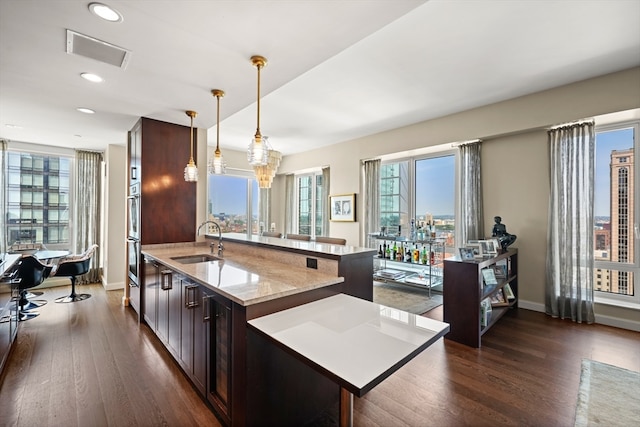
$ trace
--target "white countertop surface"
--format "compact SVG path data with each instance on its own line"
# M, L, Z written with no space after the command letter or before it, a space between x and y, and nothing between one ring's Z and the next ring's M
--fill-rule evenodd
M200 254L210 255L208 246L190 245L176 245L171 247L159 248L143 248L142 252L174 270L185 275L198 283L205 285L219 294L241 305L246 306L311 290L335 284L344 282L344 278L321 273L313 269L298 267L271 261L267 261L238 253L226 255L220 260L189 264L183 264L171 258L182 256Z
M228 241L255 244L258 245L275 247L285 249L294 249L297 251L320 254L332 255L340 257L357 255L358 256L366 255L367 256L376 254L377 250L369 248L321 243L317 243L314 241L304 241L282 238L266 237L254 235L247 237L246 234L238 233L223 233L223 241ZM206 235L207 238L217 239L217 234Z
M449 331L449 324L370 302L344 294L329 297L248 321L249 325L302 358L308 364L331 378L341 386L360 397L440 338Z

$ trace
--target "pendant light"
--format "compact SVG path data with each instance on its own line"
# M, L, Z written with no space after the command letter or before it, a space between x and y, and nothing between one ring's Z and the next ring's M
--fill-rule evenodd
M190 182L197 182L198 177L197 174L197 167L194 161L193 154L193 119L197 116L197 112L189 110L185 113L191 118L190 137L190 158L188 163L184 170L184 177L185 181Z
M261 135L260 130L260 72L267 62L266 58L259 56L252 56L251 59L253 65L257 68L258 72L257 97L257 126L254 138L248 148L247 157L249 163L253 166L260 166L268 164L269 154L271 148L268 142L268 137Z
M219 145L220 112L220 98L225 95L224 91L218 89L214 89L210 92L212 92L213 96L217 98L217 115L216 138L217 140L215 153L210 162L208 169L210 174L225 174L226 170L226 164L220 150Z

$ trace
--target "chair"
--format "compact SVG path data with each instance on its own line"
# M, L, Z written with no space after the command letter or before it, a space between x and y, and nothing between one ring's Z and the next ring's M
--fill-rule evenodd
M318 243L325 243L337 245L346 245L346 239L342 238L325 237L321 236L316 236L315 241Z
M17 283L19 292L18 309L18 320L21 321L29 320L39 315L40 313L29 311L38 308L47 303L47 301L41 300L31 300L27 299L27 290L41 284L50 275L53 266L41 263L37 258L32 255L24 255L20 260L17 269Z
M273 237L280 238L282 237L282 233L278 232L273 232L263 231L262 234L262 236L267 237Z
M64 258L59 262L53 271L52 276L65 276L70 278L72 287L71 294L65 297L60 297L55 300L56 303L66 303L80 301L90 298L92 295L84 293L77 295L75 288L76 280L77 276L85 274L89 271L92 257L98 246L94 244L83 253L78 255L71 255Z
M310 235L291 234L287 234L286 237L288 239L298 240L305 241L310 241Z

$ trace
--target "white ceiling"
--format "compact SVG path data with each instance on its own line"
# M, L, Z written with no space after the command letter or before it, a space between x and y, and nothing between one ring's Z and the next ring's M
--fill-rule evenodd
M216 102L210 91L216 87L227 92L221 103L220 148L244 150L255 132L257 73L249 58L258 53L270 61L262 71L261 132L269 137L274 148L286 155L328 145L640 65L640 0L562 1L516 0L245 0L173 1L103 0L124 15L123 23L104 22L90 13L87 0L0 0L0 137L12 140L83 149L103 149L109 144L126 144L126 133L140 116L189 125L186 109L198 111L195 126L209 129L209 145L215 145ZM132 51L126 70L65 52L67 28ZM78 77L81 72L93 72L105 78L104 83L92 84ZM93 115L79 114L75 107L89 107L97 112Z

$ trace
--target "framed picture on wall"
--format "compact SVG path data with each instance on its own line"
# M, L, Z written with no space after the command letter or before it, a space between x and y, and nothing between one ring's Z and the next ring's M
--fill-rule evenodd
M350 194L334 195L329 195L330 219L332 221L339 221L354 222L356 217L355 215L356 201L356 196L355 192Z

